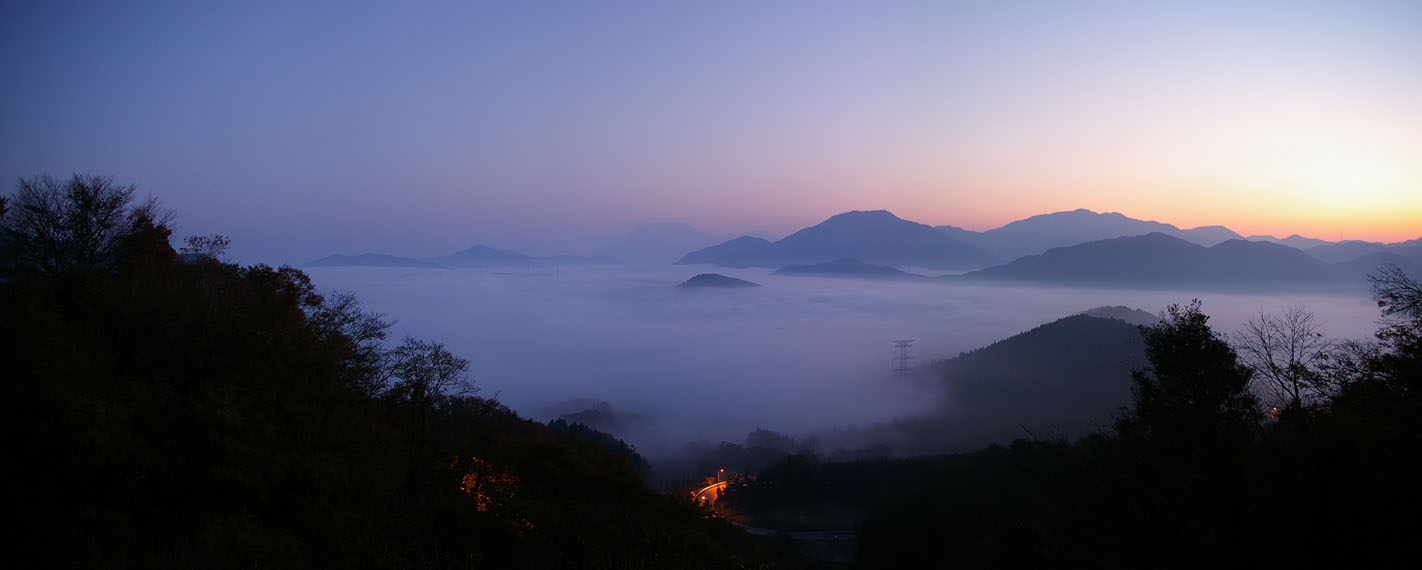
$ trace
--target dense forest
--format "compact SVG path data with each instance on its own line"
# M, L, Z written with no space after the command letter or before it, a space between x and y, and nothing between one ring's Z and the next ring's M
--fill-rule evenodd
M0 343L5 370L3 412L8 438L5 533L13 546L7 558L18 567L286 567L749 568L777 564L767 546L681 497L656 494L633 472L646 464L633 454L605 452L621 443L578 426L531 423L477 392L466 376L467 363L436 342L414 339L387 344L388 322L347 295L321 295L298 269L225 264L221 236L194 237L181 252L171 248L169 216L154 203L133 203L133 189L100 177L25 180L16 193L1 202Z
M813 565L780 540L755 538L683 497L650 491L648 463L628 444L577 422L531 423L478 392L465 361L434 340L386 338L391 324L348 295L319 293L304 273L290 267L241 266L223 261L225 237L193 236L180 251L170 246L171 217L154 202L134 203L133 189L101 176L25 179L14 194L0 200L0 357L5 365L3 415L9 441L6 532L18 567L769 568ZM1382 318L1376 341L1330 344L1308 355L1251 351L1248 359L1210 326L1199 302L1169 307L1160 324L1142 328L1146 365L1130 375L1130 402L1100 431L1075 439L1023 440L966 454L838 462L821 460L791 438L764 429L715 451L761 472L726 489L723 509L752 511L783 503L831 500L866 514L859 530L858 565L873 568L957 567L1108 568L1240 566L1387 567L1411 559L1422 491L1422 284L1392 265L1371 277ZM1286 397L1265 406L1257 396L1261 381Z

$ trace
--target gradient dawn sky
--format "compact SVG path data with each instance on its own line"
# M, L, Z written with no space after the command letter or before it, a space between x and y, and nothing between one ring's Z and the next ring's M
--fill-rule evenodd
M50 0L0 4L0 174L8 179L86 171L137 184L178 212L179 233L228 234L239 260L302 263L329 253L445 254L478 243L540 254L593 252L642 222L682 221L719 234L759 230L781 235L849 209L888 209L909 220L981 230L1035 214L1082 207L1190 226L1222 223L1239 232L1390 241L1422 237L1422 1L1253 2L582 2L67 2Z

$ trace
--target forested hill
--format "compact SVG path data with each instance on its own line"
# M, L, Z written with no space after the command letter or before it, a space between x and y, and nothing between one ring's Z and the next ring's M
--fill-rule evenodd
M1119 320L1077 315L1055 321L934 365L935 370L947 383L953 414L972 413L979 425L999 425L1009 437L1022 435L1021 425L1032 429L1049 428L1076 435L1108 422L1113 414L1130 400L1130 373L1145 365L1145 344L1137 327Z
M383 341L387 324L348 296L322 296L298 269L223 264L221 238L192 240L181 258L169 245L164 217L125 206L132 192L101 179L75 178L36 196L62 204L66 189L119 200L91 200L75 206L80 216L118 221L104 240L81 239L78 220L55 215L56 228L13 213L46 202L19 195L1 216L5 258L0 267L0 357L6 364L2 415L11 440L6 459L7 562L14 567L660 568L761 567L774 563L762 544L723 521L708 518L686 499L659 495L646 488L622 458L584 440L520 418L495 401L477 396L465 375L467 363L434 342L408 339L392 348ZM83 209L114 202L124 209L100 213ZM39 249L54 234L62 247Z

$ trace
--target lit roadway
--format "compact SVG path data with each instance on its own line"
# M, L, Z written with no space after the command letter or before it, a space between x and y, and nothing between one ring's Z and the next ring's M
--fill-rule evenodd
M786 533L791 539L802 540L834 541L841 540L857 540L857 531L851 529L820 531L786 531L753 527L738 522L732 521L736 525L741 527L751 534L769 536L779 533ZM698 504L709 503L715 513L714 505L720 493L728 485L728 480L708 485L692 493L692 497Z
M698 503L710 503L714 507L715 502L719 497L720 492L727 486L728 481L723 481L708 485L692 493L693 500Z

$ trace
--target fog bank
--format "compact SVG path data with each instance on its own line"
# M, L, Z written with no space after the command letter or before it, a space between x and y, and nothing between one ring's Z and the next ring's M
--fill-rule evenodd
M525 415L546 421L570 400L607 401L622 420L614 431L652 456L694 439L743 441L747 432L759 427L796 435L926 413L941 406L940 395L892 371L893 339L915 339L913 355L919 363L953 356L1076 312L1103 305L1127 305L1152 312L1199 297L1218 331L1234 331L1252 314L1303 302L1318 315L1327 335L1366 338L1375 327L1376 309L1360 283L1358 295L1279 295L984 286L778 276L765 269L734 270L696 266L620 266L594 268L481 270L350 267L305 268L321 291L353 291L368 309L398 321L391 333L437 340L470 361L474 385ZM707 270L754 281L763 288L679 291L674 285Z

